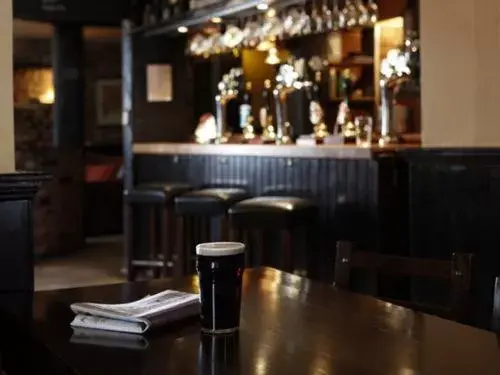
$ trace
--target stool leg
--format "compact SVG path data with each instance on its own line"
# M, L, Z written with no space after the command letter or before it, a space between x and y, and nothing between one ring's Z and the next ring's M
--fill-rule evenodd
M252 242L256 243L255 244L252 251L252 256L254 260L254 264L259 267L263 266L264 264L263 256L264 250L263 246L264 246L263 236L262 232L258 230L254 230L253 233L253 238L256 240Z
M124 256L127 281L135 281L135 269L132 263L134 256L134 238L133 233L134 229L133 222L133 209L130 204L126 203L123 208L124 210L124 230L125 236L124 247L125 252Z
M253 251L250 240L250 236L248 230L242 229L241 230L241 235L242 241L245 245L246 246L245 257L245 262L247 267L253 267L255 266L253 260Z
M234 225L230 225L229 232L229 241L235 242L239 241L239 237L240 238L238 227L237 229Z
M173 243L175 243L172 239L172 232L171 211L168 206L162 207L161 228L161 243L163 258L163 265L162 269L161 276L164 277L170 276L170 274L172 263L172 251L171 247Z
M161 231L158 231L158 227L157 216L156 217L157 212L156 207L151 207L149 214L149 225L150 247L150 260L158 260L159 250L158 252L157 238L159 232L161 235ZM156 267L152 267L151 270L154 278L160 278L160 269Z
M176 240L175 253L173 257L174 266L173 269L174 278L182 278L184 271L184 217L181 216L176 218Z
M282 262L283 260L283 270L287 272L294 272L293 265L294 267L293 260L293 251L292 232L287 227L282 233L282 244L284 252Z
M205 242L210 242L211 240L211 233L212 227L211 222L211 218L207 218L202 221L202 233L201 239Z
M223 215L220 221L220 234L219 234L221 241L228 241L229 235L229 226L228 219L226 215Z
M184 275L191 275L192 263L191 255L192 253L192 248L194 244L196 235L196 227L199 220L197 217L188 217L185 222L185 227L184 234L186 241L185 245L183 249L184 263Z
M316 251L318 247L316 246L315 241L315 227L310 225L309 224L306 228L304 249L306 257L306 267L307 277L311 278L316 276L317 273L318 259Z

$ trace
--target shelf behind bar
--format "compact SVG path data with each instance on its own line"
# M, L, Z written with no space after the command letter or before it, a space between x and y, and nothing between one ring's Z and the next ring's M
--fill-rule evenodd
M212 18L217 17L223 18L234 15L243 16L247 16L254 13L258 13L263 11L257 9L257 5L262 3L266 0L242 0L237 2L233 0L220 5L217 5L189 12L185 18L162 22L155 25L151 25L135 28L132 32L135 34L142 34L147 37L157 36L177 32L178 27L182 26L189 27L197 26L209 22ZM268 0L269 6L278 10L289 6L305 4L305 0Z

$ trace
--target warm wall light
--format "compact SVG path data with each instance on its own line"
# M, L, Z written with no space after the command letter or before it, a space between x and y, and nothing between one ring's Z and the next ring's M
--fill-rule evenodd
M276 17L277 12L276 11L274 8L270 8L267 12L266 15L268 18L272 18Z
M222 22L222 19L219 17L213 17L211 20L212 23L214 23L218 24Z
M257 9L260 10L264 11L268 9L269 6L267 2L263 2L257 5Z
M55 99L55 95L54 90L53 88L48 88L47 91L38 97L39 102L43 104L53 104Z
M265 63L269 65L276 65L280 63L281 61L278 55L278 51L276 47L272 47L274 48L270 48L268 52L268 55L265 60Z
M52 69L43 67L44 68L17 68L14 72L14 101L15 105L20 107L37 103L48 104L52 104L54 101L54 93Z
M188 32L188 28L185 26L179 26L177 29L178 32L181 33L186 33Z
M257 46L256 49L263 52L268 51L272 48L275 47L275 43L272 42L272 41L265 39L266 40L262 40Z

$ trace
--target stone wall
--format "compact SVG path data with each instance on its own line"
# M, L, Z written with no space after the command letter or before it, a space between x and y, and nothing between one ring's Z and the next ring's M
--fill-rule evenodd
M96 107L96 88L98 80L115 79L121 79L121 42L119 39L115 40L87 40L85 43L85 78L86 82L85 101L86 105L85 118L85 138L88 143L121 143L121 127L119 123L112 126L101 126L97 124ZM36 67L45 67L50 68L52 63L51 48L51 39L38 39L16 38L14 41L14 67L21 70Z
M51 145L52 133L52 105L34 105L23 107L16 107L14 113L15 132L16 170L33 171L46 171L54 174L56 161ZM35 254L39 255L57 252L60 247L58 236L58 219L54 204L57 186L57 180L53 180L42 185L34 201L34 228Z
M72 150L70 154L62 155L52 147L52 133L53 125L51 105L44 105L28 99L30 94L36 96L44 90L45 81L39 79L41 75L33 72L40 68L51 68L51 41L46 39L14 39L14 63L15 71L14 90L18 104L15 109L14 119L15 125L16 170L44 170L54 175L52 181L43 184L34 202L35 254L38 257L77 251L83 244L84 234L83 218L84 214L84 175L76 176L71 172L84 167L76 168L75 163L83 161L82 150ZM121 79L121 48L119 40L107 41L86 41L85 50L85 74L86 82L85 101L86 105L85 118L85 138L87 143L121 143L121 125L104 127L97 124L96 109L96 83L102 79Z

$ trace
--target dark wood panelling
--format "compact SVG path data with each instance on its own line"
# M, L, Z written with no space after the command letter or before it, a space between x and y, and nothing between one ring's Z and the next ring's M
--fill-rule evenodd
M381 220L380 216L389 212L384 205L379 204L381 185L379 176L389 174L383 169L393 167L393 163L379 160L286 158L280 157L184 155L175 156L167 155L137 155L136 160L136 183L156 181L177 182L187 182L197 186L209 185L246 186L253 197L274 191L307 197L315 201L320 208L320 224L317 232L318 250L323 257L321 275L323 279L331 280L333 268L333 259L336 239L346 239L357 240L377 248L380 244L379 232L390 226L387 219ZM388 236L386 240L393 240L393 236Z
M411 252L414 256L433 257L445 259L449 258L453 252L470 252L475 254L474 265L474 301L475 309L474 324L488 328L492 302L494 277L500 275L500 238L497 233L500 222L500 150L458 150L450 151L426 150L409 153L410 193L410 236ZM418 295L426 292L425 286L422 290L417 287L412 291Z
M38 0L17 0L13 2L13 13L15 18L35 21L101 25L118 25L123 18L130 14L133 4L131 1L117 0L106 1L92 0L81 1L67 0L44 1Z
M146 39L137 37L134 41L134 138L134 142L149 141L169 141L176 142L185 141L190 139L196 125L193 112L193 91L192 73L185 57L186 37L180 36L176 38L161 37ZM147 98L146 70L148 64L172 64L173 98L171 102L148 103Z
M2 245L0 253L0 291L9 293L14 292L32 292L34 288L34 247L32 202L41 182L49 178L46 174L34 172L32 173L0 174L0 241Z

